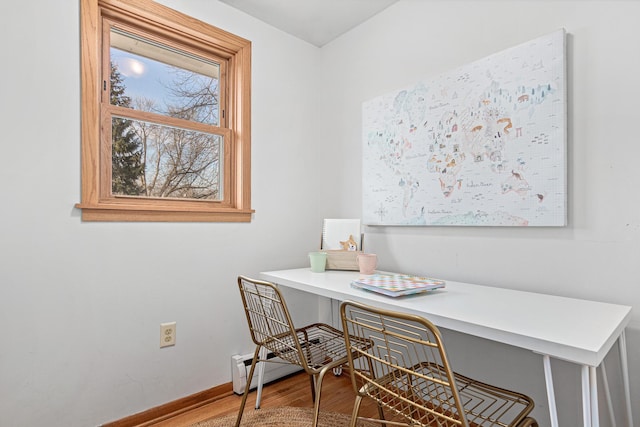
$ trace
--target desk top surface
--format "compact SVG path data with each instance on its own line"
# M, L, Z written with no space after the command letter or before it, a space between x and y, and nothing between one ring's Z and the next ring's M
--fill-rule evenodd
M450 281L446 281L446 288L423 294L394 298L351 287L351 281L362 276L356 271L327 271L323 273L314 273L308 268L262 272L260 278L279 285L342 301L352 300L392 310L408 312L425 317L440 327L515 346L584 365L598 366L629 322L632 308L627 306L572 298Z

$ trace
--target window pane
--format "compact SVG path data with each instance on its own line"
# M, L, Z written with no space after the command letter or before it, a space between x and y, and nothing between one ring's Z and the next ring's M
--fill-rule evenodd
M161 125L114 116L112 120L112 194L117 195L162 198L177 198L219 200L223 199L223 136Z
M219 126L219 80L220 68L219 64L196 56L116 29L112 29L110 54L111 72L111 104Z

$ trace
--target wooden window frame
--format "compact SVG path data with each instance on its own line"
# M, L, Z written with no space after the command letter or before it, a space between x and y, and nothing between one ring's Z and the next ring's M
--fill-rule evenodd
M224 222L250 222L253 212L250 205L251 85L251 42L149 0L81 0L81 146L82 178L81 202L75 206L82 210L82 221ZM225 91L223 95L226 99L225 120L219 124L225 134L224 163L224 198L218 201L163 199L111 195L110 138L104 138L105 133L110 133L111 124L104 122L101 99L104 68L102 58L109 46L103 46L103 23L105 19L113 20L167 40L172 40L183 46L206 50L226 61Z

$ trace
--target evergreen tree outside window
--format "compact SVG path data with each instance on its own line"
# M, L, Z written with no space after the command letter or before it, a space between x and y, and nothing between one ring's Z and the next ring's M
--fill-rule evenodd
M250 205L250 42L150 1L123 2L119 0L86 0L81 3L82 53L82 202L77 205L82 211L83 221L250 221L253 210Z
M112 125L112 193L123 195L139 195L143 193L140 183L144 170L144 166L141 162L141 144L132 126L132 121L120 118L114 118ZM111 62L110 83L110 100L111 104L129 108L131 104L131 98L125 95L125 88L122 83L122 76L115 65Z

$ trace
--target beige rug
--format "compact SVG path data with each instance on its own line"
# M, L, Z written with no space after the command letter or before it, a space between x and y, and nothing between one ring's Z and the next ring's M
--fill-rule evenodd
M313 418L312 408L281 407L279 408L267 408L256 410L250 409L246 410L242 418L241 427L307 427L311 426ZM319 427L349 427L350 415L321 411L319 418ZM206 420L190 426L192 427L225 427L234 426L237 414ZM372 427L381 426L379 424L359 422L358 427Z

